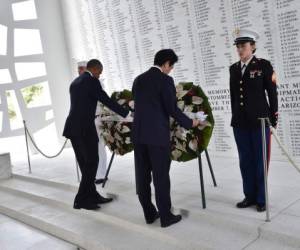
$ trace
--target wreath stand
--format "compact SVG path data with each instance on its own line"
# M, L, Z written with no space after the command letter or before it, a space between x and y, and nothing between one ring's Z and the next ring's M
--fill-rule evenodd
M202 159L201 154L202 153L198 154L198 161L199 171L200 183L202 202L202 206L204 210L206 207L206 201L204 185L203 170L202 163ZM207 161L212 179L215 188L217 185L214 173L210 159L207 149L204 150ZM104 181L102 184L102 188L104 188L113 162L115 156L115 152L113 152L111 157L110 160L107 171L105 176Z

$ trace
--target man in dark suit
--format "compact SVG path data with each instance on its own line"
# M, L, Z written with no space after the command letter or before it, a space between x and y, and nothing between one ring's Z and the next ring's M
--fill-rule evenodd
M262 149L262 133L259 118L269 117L273 127L277 127L278 111L278 107L277 88L275 74L272 66L270 62L264 59L256 58L253 54L256 52L255 43L258 36L257 33L249 30L240 30L237 34L235 41L240 60L230 67L230 86L232 117L231 124L233 128L234 135L238 150L241 171L243 182L243 189L245 197L241 202L237 203L237 208L244 208L255 205L258 212L265 211L264 167ZM268 159L270 156L270 128L266 127L268 154Z
M99 77L103 69L102 63L94 58L87 63L87 70L71 83L70 90L71 105L69 114L66 121L63 135L71 140L72 145L82 174L82 176L78 192L75 198L74 204L74 208L78 209L82 208L91 210L100 208L98 204L110 202L112 199L102 197L97 191L94 183L98 165L99 158L98 155L98 137L94 121L97 102L98 100L115 112L124 117L128 115L129 111L125 109L117 103L108 97L105 91L103 90L99 81Z
M153 223L160 215L161 226L166 227L178 222L181 220L181 216L171 214L170 182L169 173L171 160L170 135L170 117L172 117L182 126L187 129L191 128L198 125L198 121L189 119L177 106L176 97L176 91L172 77L168 76L178 58L174 51L170 49L160 50L155 56L154 65L147 71L137 77L134 81L132 89L135 106L134 118L132 132L132 139L134 144L134 148L136 171L137 193L144 212L145 219L148 224ZM156 203L158 211L151 201L151 185L152 176L154 182Z

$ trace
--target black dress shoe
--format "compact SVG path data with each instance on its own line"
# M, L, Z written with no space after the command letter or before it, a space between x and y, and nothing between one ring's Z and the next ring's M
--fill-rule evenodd
M257 212L264 212L266 210L266 206L263 204L264 205L260 204L257 204L256 206Z
M97 204L101 204L108 203L114 200L112 199L114 198L106 198L99 195L96 199L95 201Z
M170 226L181 221L182 217L181 215L173 215L166 221L161 221L161 227L165 228Z
M87 204L81 204L83 205L76 203L75 202L73 208L76 209L81 209L92 210L96 210L100 209L100 205L99 207L98 205L93 203Z
M244 200L236 204L237 207L240 208L245 208L249 207L253 205L255 205L255 204L254 202L249 200L246 198Z
M101 184L105 182L106 179L106 181L109 179L101 178L100 179L96 179L95 182L95 184Z
M152 224L153 223L160 217L159 214L160 213L156 213L153 217L154 218L148 219L146 219L146 223L148 224Z

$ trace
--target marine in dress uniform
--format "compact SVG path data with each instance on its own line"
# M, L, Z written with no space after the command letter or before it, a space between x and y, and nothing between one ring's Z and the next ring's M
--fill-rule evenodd
M246 46L251 46L254 54L255 50L255 43L259 34L249 30L240 30L236 33L235 44L241 60L230 66L230 91L232 115L231 125L233 128L234 136L238 151L240 167L243 183L243 189L245 197L243 201L237 203L237 208L243 208L255 205L258 212L265 211L264 163L263 162L261 124L259 118L268 117L273 127L277 127L278 113L278 107L277 90L275 74L271 63L267 60L259 58L250 53L248 57L243 55ZM268 153L268 161L270 156L270 129L266 126L266 133Z

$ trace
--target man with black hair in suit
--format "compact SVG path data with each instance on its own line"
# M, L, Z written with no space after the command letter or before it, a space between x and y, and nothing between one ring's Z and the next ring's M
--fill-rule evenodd
M123 117L127 116L129 111L125 109L116 102L110 98L102 88L98 78L102 72L103 67L100 61L96 59L92 59L87 64L86 71L78 77L71 83L70 90L70 96L71 102L70 111L65 124L63 135L71 141L82 175L79 189L74 201L74 208L79 209L81 208L91 210L99 209L101 207L98 204L106 203L112 201L112 199L103 197L98 193L94 182L95 180L99 159L98 152L98 137L95 125L95 115L97 102L99 101L112 110Z
M187 129L197 126L199 122L189 118L177 107L176 94L173 78L168 75L178 60L177 56L172 49L163 49L156 53L154 61L154 66L147 71L137 77L134 81L132 89L133 94L135 111L132 132L132 138L134 146L137 191L139 199L143 209L146 223L150 224L160 217L161 227L167 227L181 220L181 215L175 215L171 213L170 180L169 173L171 161L170 128L170 117L172 117L182 126ZM151 200L151 185L152 177L154 182L156 203L158 211Z

